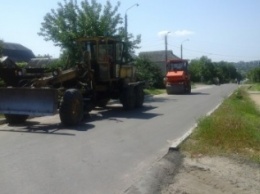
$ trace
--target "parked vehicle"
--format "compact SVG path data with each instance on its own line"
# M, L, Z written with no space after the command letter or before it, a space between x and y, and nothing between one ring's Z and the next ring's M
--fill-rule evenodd
M82 59L72 68L62 71L58 69L47 72L46 68L20 68L15 65L10 66L0 65L0 77L4 80L6 87L0 89L0 113L4 114L8 123L22 123L30 116L37 116L54 114L59 112L61 122L65 125L76 125L82 120L83 114L89 112L96 107L105 107L110 99L119 99L123 106L123 108L127 110L143 106L144 96L143 87L144 81L137 81L135 75L135 69L133 63L128 60L128 56L126 44L117 38L105 37L88 37L82 38L76 41L82 52Z

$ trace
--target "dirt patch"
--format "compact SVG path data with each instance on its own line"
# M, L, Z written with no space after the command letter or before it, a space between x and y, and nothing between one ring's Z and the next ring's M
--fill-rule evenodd
M246 162L238 159L222 157L201 157L193 158L186 156L183 161L183 164L178 173L173 179L173 183L164 188L161 193L164 194L230 194L232 193L237 194L258 194L260 191L260 165ZM260 93L254 92L249 92L251 99L255 102L260 110Z
M259 109L260 109L260 92L249 92L249 94L251 98L256 104Z
M234 193L239 194L258 194L260 190L260 164L251 164L229 158L219 157L207 157L195 158L185 157L183 164L178 174L174 177L173 184L166 188L160 193L165 194L229 194Z

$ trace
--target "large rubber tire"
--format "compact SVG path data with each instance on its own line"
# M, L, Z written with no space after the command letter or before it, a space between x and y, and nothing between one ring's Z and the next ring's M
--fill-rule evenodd
M173 93L169 90L171 89L166 88L166 92L168 95L172 95Z
M80 92L76 89L68 89L64 94L63 99L61 103L59 111L60 119L63 124L67 126L71 126L76 125L80 123L83 117L84 112L83 107L84 103L83 98Z
M191 85L188 85L186 89L186 93L189 94L191 94Z
M143 106L144 98L144 94L143 87L141 85L137 85L135 88L135 93L136 97L135 102L135 107L139 108Z
M29 116L27 115L23 115L9 114L5 114L5 116L7 123L12 124L20 124L25 122Z
M129 87L127 88L123 91L121 95L120 100L122 104L124 109L126 110L130 110L135 108L136 98L136 96L134 92L134 87Z

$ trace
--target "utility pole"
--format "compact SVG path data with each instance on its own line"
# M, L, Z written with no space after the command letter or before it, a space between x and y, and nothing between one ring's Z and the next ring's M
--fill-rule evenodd
M165 62L166 64L168 59L167 56L167 49L168 51L167 46L168 45L167 38L167 33L165 36Z
M181 59L183 59L183 48L181 43Z
M189 41L189 39L185 39L187 40L182 41L181 46L181 59L183 59L183 48L182 44L186 41Z
M164 69L164 73L166 73L166 69L168 58L168 47L167 49L168 45L168 34L171 32L167 31L164 37L165 51L165 62Z
M131 6L127 9L126 8L125 15L125 36L126 48L128 54L128 28L127 30L128 26L128 20L127 11L132 8L136 6L138 7L140 5L137 3ZM128 59L127 60L128 56L127 55L126 62Z
M165 66L164 70L165 72L163 73L166 73L166 69L168 58L168 47L167 49L168 45L168 37L167 37L170 32L168 32L170 31L166 32L165 37Z
M166 32L165 36L164 36L165 50L165 63L167 63L168 59L168 53L167 55L168 51L168 47L167 49L168 45L168 34L172 32L167 31L169 32Z

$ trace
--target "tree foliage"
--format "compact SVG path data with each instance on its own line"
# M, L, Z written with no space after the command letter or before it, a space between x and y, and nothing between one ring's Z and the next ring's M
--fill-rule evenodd
M4 41L2 40L0 40L0 57L2 57L3 53L3 51Z
M64 0L63 3L59 2L56 10L52 8L51 12L46 14L42 23L39 35L44 37L45 41L53 41L55 45L60 46L63 50L65 55L70 58L70 61L74 62L79 59L81 53L80 53L76 44L75 45L75 40L82 37L93 36L117 36L124 37L125 30L122 26L123 20L121 16L118 12L118 9L120 5L120 1L113 7L109 0L103 5L97 2L97 0L84 0L79 3L75 0ZM137 36L136 39L130 42L129 49L134 48L140 41L140 36ZM130 33L130 38L133 37Z
M260 83L260 67L257 67L249 71L247 76L250 81L253 82Z
M226 83L231 81L235 81L237 79L241 80L242 78L241 74L237 71L235 67L232 63L224 62L225 61L217 62L213 62L208 58L204 56L199 59L195 59L190 62L189 70L191 74L191 78L193 82L216 83L215 82L215 80L218 79L220 83Z
M153 88L162 88L164 87L163 80L163 75L161 69L156 65L149 60L145 58L138 58L136 61L136 73L137 79L146 81L147 84L148 82L148 87Z

